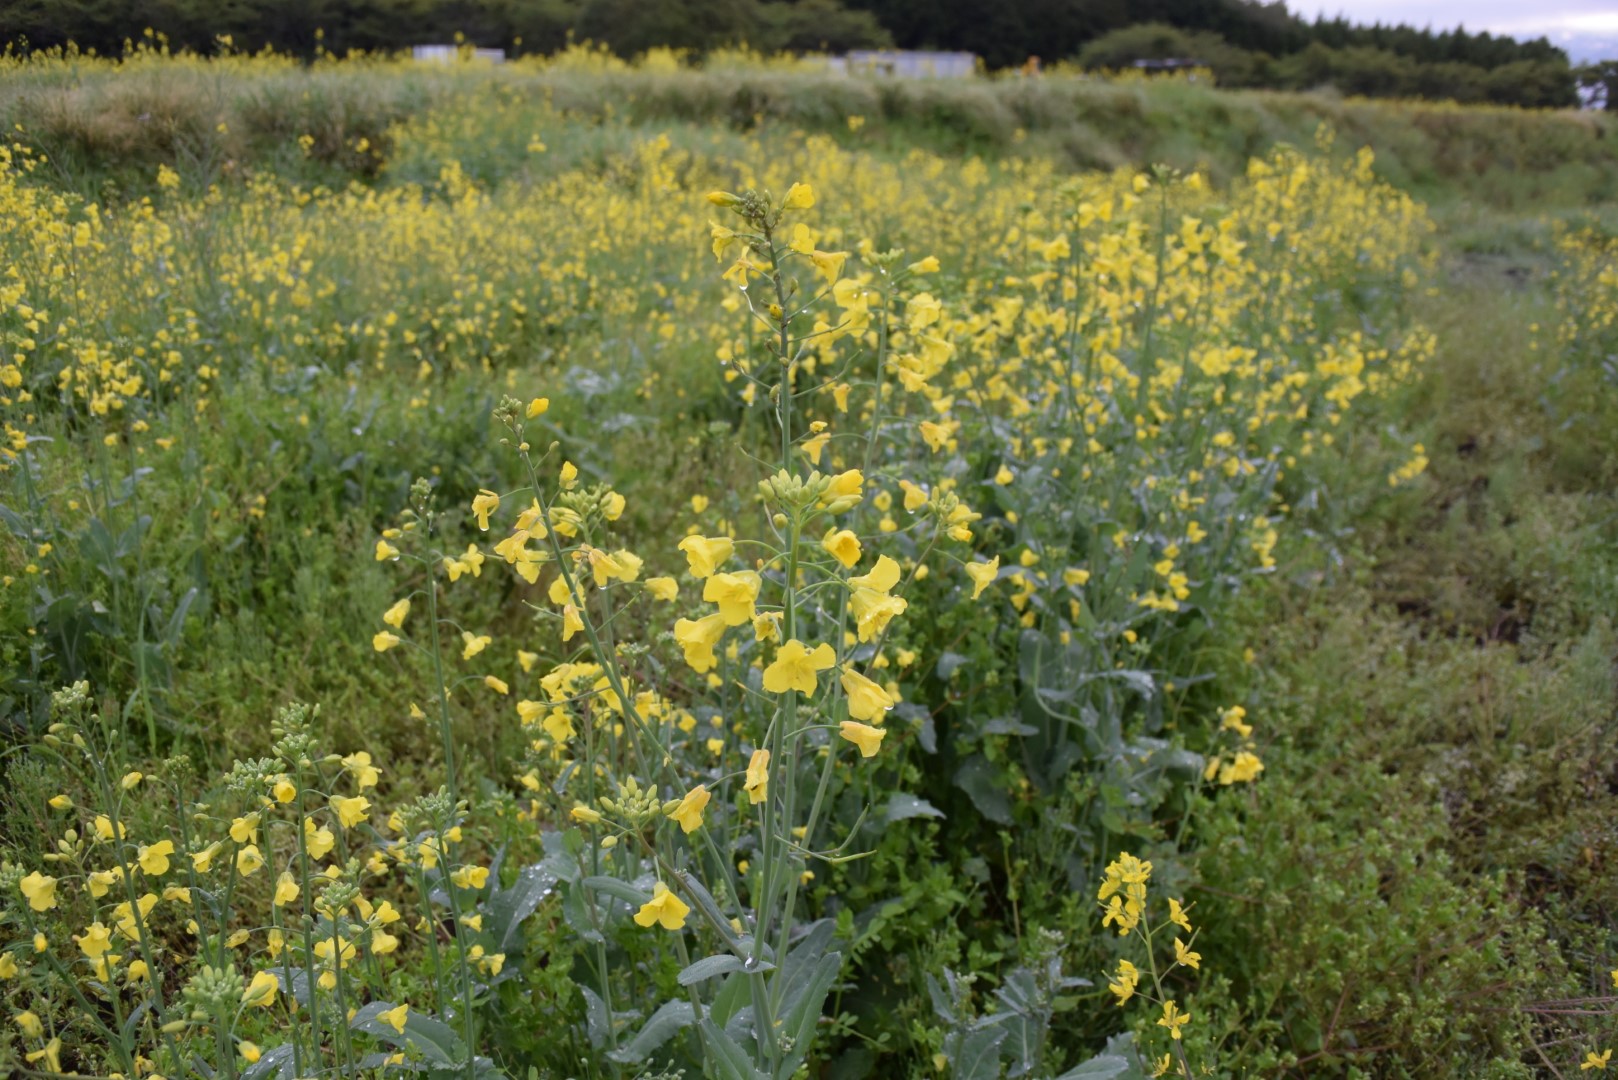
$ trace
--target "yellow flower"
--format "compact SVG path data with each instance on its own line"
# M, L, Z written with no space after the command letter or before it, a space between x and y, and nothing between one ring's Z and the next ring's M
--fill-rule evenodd
M509 695L509 687L506 682L493 675L486 675L483 680L484 684L489 688L502 695Z
M15 958L10 952L0 953L0 980L8 980L16 978L20 970Z
M1109 990L1118 997L1117 1005L1122 1006L1134 995L1138 983L1139 975L1138 969L1130 961L1121 959L1119 963L1118 972L1116 976L1109 980Z
M563 623L562 641L565 643L577 634L584 631L585 627L578 608L572 604L566 604L563 609L562 615Z
M644 583L648 591L657 601L673 602L678 597L678 583L671 577L653 577L647 579Z
M849 714L857 720L881 720L895 704L893 698L880 686L869 678L851 671L845 671L839 680L848 698Z
M220 842L214 842L207 847L190 855L195 870L200 873L206 873L210 870L213 858L217 855L221 847Z
M487 867L468 865L459 868L451 874L451 880L458 888L469 889L480 889L484 887L489 877L489 871Z
M77 938L81 950L88 959L95 960L99 959L111 949L111 930L98 921L86 928L85 934Z
M570 816L577 821L588 824L596 824L602 819L602 815L593 808L581 804L573 807L570 812Z
M800 444L800 448L808 457L812 464L819 466L821 456L831 437L830 431L823 431L805 440Z
M665 929L673 931L683 928L690 908L675 895L663 882L659 881L654 887L653 897L639 908L633 917L637 925L647 928L659 923Z
M70 808L74 805L72 800L67 794L59 794L49 799L49 804L53 809L60 810L65 810Z
M500 502L500 497L497 493L480 488L479 494L474 497L471 506L472 512L476 517L480 531L487 531L489 527L489 515L498 509Z
M396 1033L403 1034L409 1013L409 1004L401 1004L395 1008L377 1013L377 1018L394 1028Z
M244 1060L249 1064L258 1063L263 1053L256 1044L250 1041L244 1040L238 1044L238 1050Z
M952 427L947 424L941 424L931 421L920 421L919 430L924 440L934 453L944 449L952 433Z
M1177 899L1169 898L1170 922L1181 928L1189 934L1192 930L1192 926L1181 903Z
M30 1010L16 1015L14 1019L17 1026L24 1036L31 1039L40 1039L43 1035L43 1026L39 1016Z
M291 802L297 796L297 788L291 779L283 775L276 778L272 785L271 792L277 801L283 804Z
M813 694L817 688L817 672L835 666L836 654L830 645L822 643L811 649L798 639L790 639L779 648L776 658L763 672L763 688L772 693L785 693L792 689L805 694Z
M676 547L686 554L690 571L695 578L704 579L715 573L717 566L729 558L734 551L734 542L727 537L708 538L697 536L687 536Z
M174 854L175 846L172 841L163 840L154 844L141 846L138 851L137 862L143 872L151 876L161 876L167 873L170 867L170 856Z
M58 880L35 871L20 880L19 887L22 894L28 901L30 908L36 912L43 912L55 908L57 901L55 892Z
M1178 1041L1181 1037L1181 1028L1190 1023L1191 1019L1190 1015L1179 1011L1176 1003L1172 1000L1163 1002L1163 1015L1157 1022L1157 1026L1167 1027L1172 1038Z
M850 569L857 564L861 554L861 546L858 537L850 530L834 530L827 531L821 543L824 550L831 554L846 568Z
M855 744L859 749L862 757L869 758L875 756L886 733L885 730L853 721L841 721L839 733L842 738Z
M62 1070L59 1056L60 1052L60 1038L52 1038L44 1048L25 1054L25 1060L32 1064L43 1060L50 1073L60 1074Z
M329 801L332 808L338 815L341 825L345 828L352 828L367 819L370 808L369 800L362 796L348 797L332 796Z
M757 749L752 752L746 772L744 788L748 795L750 804L756 805L766 800L768 792L770 751L766 749Z
M243 1005L267 1008L273 1005L279 988L279 979L273 974L266 971L256 972L241 996L241 1001Z
M381 770L372 763L371 755L364 750L341 758L344 768L353 776L357 788L362 791L377 784L379 779Z
M410 598L402 598L387 609L382 616L382 621L396 629L400 629L409 613L411 606Z
M374 650L378 652L384 652L396 646L401 642L401 638L388 631L381 631L374 635L372 642Z
M305 819L304 825L305 839L306 846L310 857L317 860L322 858L332 850L335 845L335 837L330 829L316 826L313 819Z
M826 506L832 513L840 513L852 508L863 498L863 475L860 469L851 469L831 477L826 491L821 500L821 505Z
M1176 936L1174 943L1176 962L1194 969L1200 969L1200 954L1192 951Z
M853 588L850 600L850 608L855 618L859 641L867 641L883 632L891 619L907 610L907 603L904 599L890 596L889 592L899 580L900 572L898 564L888 556L882 555L869 573L850 579L849 583Z
M1221 729L1235 732L1238 736L1244 739L1251 735L1252 726L1244 722L1247 714L1244 707L1237 705L1220 711Z
M815 204L815 196L810 185L800 182L791 184L781 204L784 209L803 209L812 208Z
M615 579L628 583L636 580L644 561L625 549L610 554L597 548L588 548L588 557L591 567L593 580L598 587L604 587L609 580Z
M278 880L273 896L273 906L280 907L297 899L300 893L299 884L289 871L283 871Z
M891 590L898 582L900 575L899 565L889 556L881 555L871 571L866 574L849 579L849 584L856 589L864 589L885 593Z
M703 824L703 813L712 796L705 786L700 785L689 791L671 808L667 812L667 816L678 823L686 834L692 833Z
M1605 1071L1611 1059L1612 1049L1606 1049L1599 1056L1593 1052L1588 1052L1585 1061L1580 1066L1580 1071L1593 1070Z
M698 673L708 672L718 664L714 648L724 633L725 623L723 613L716 613L698 620L678 619L674 627L674 638L684 651L686 662Z
M529 402L526 411L526 418L533 419L538 417L546 412L550 405L549 399L545 397L536 397Z
M247 845L238 850L236 858L236 865L238 873L244 877L250 876L264 865L264 860L260 851L256 845Z
M132 771L127 773L121 778L120 783L121 788L126 791L132 790L135 787L144 779L144 775L138 771Z
M983 563L974 562L967 563L965 569L974 584L972 595L973 600L978 599L988 586L995 581L999 567L999 559L997 555L991 562Z
M462 631L463 646L462 659L469 660L483 651L492 641L492 637L485 635L475 635L468 631Z
M1238 751L1231 762L1222 766L1219 771L1218 783L1227 786L1237 783L1254 781L1264 768L1261 760L1253 753L1245 750Z
M375 549L375 561L387 561L399 559L400 550L384 539L378 539Z
M754 615L756 601L761 585L760 575L752 571L741 571L736 573L717 573L710 576L705 583L703 600L718 604L720 614L726 626L738 626L751 621Z

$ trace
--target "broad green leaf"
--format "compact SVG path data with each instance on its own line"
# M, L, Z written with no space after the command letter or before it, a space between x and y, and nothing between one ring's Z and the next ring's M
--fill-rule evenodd
M647 1021L628 1045L608 1053L607 1057L616 1062L630 1064L642 1061L682 1029L692 1024L695 1018L692 1003L685 1001L669 1001L659 1008Z
M694 962L681 971L676 980L683 986L690 986L718 976L743 970L743 961L732 954L719 954L702 958Z
M403 1032L397 1031L391 1023L380 1019L380 1014L396 1007L390 1002L372 1002L359 1010L349 1024L351 1029L375 1036L401 1049L411 1046L416 1047L430 1063L441 1065L460 1065L465 1063L467 1052L456 1033L446 1024L430 1016L413 1011L407 1014Z

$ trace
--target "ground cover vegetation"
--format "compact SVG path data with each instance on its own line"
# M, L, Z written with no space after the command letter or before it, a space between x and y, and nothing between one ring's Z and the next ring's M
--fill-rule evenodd
M926 117L919 91L830 83L737 56L704 73L577 50L502 73L367 61L18 59L3 71L5 275L0 281L0 696L7 736L0 815L0 1061L25 1073L139 1076L763 1076L1533 1075L1604 1068L1611 1048L1614 512L1618 273L1599 165L1563 133L1594 122L1544 114L1316 103L1138 80L1071 91L1290 118L1224 144L1097 170L1032 135L980 143ZM1541 171L1478 172L1434 151L1456 132L1571 149ZM157 99L190 120L157 137L107 105ZM1391 145L1380 154L1320 115L1335 108ZM745 118L717 86L772 87Z

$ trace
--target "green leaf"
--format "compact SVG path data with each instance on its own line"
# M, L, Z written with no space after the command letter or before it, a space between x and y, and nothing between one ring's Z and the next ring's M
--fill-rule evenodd
M1131 1064L1126 1058L1108 1054L1103 1054L1093 1058L1058 1076L1054 1080L1116 1080L1130 1070Z
M626 902L637 908L652 899L649 894L622 880L608 876L593 876L584 878L581 884L586 888L609 895Z
M984 755L978 754L967 759L956 772L953 782L967 793L978 810L985 817L1000 824L1008 825L1013 823L1009 799L996 780L993 767Z
M669 1001L659 1008L646 1022L628 1046L610 1052L605 1056L616 1062L630 1064L642 1061L680 1030L692 1024L695 1019L693 1007L688 1001Z
M716 1023L722 1026L728 1024L740 1010L750 1004L749 975L739 972L726 978L708 1008L708 1016Z
M917 817L943 818L945 815L928 801L905 793L895 793L890 799L884 812L885 822L890 823Z
M758 1071L747 1054L724 1030L710 1019L704 1019L700 1026L709 1054L709 1064L713 1067L720 1080L766 1080L765 1074Z
M264 1052L258 1060L246 1068L241 1074L242 1080L263 1080L273 1074L280 1080L292 1080L294 1061L293 1047L289 1042L272 1048Z
M586 1019L587 1035L593 1048L600 1050L605 1047L611 1030L610 1018L605 1004L601 997L588 987L580 985L580 989L586 1003Z
M951 1080L998 1080L1001 1074L999 1047L1007 1036L1005 1028L997 1025L978 1029L967 1034L961 1039L959 1047L950 1059L951 1069Z
M785 1030L794 1038L792 1052L784 1057L776 1074L778 1080L789 1080L811 1048L826 998L841 968L841 953L831 952L822 956L808 983L785 1019Z
M743 961L732 954L718 954L699 959L688 966L678 974L677 980L681 986L690 986L718 976L743 970Z
M520 869L513 887L495 892L482 907L487 918L485 928L496 937L496 952L508 952L516 942L521 923L533 913L544 898L551 893L557 882L557 877L544 862Z
M412 1011L407 1015L403 1032L396 1031L392 1024L379 1018L380 1014L395 1007L391 1002L373 1002L362 1008L350 1022L349 1028L375 1036L401 1049L414 1045L432 1064L447 1065L459 1065L465 1062L467 1051L456 1034L449 1026L430 1016Z

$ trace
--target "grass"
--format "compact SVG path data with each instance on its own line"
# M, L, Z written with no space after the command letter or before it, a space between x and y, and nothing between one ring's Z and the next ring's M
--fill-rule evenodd
M9 61L0 77L0 120L53 160L59 182L89 194L146 192L159 163L211 180L248 170L300 174L330 182L371 177L390 153L393 126L434 112L472 114L455 157L473 169L502 114L544 105L588 126L619 121L659 128L683 124L748 132L764 126L830 134L849 147L903 149L918 145L946 153L1051 158L1081 169L1156 163L1209 169L1217 179L1229 178L1279 142L1310 146L1321 123L1337 131L1345 145L1374 147L1382 176L1431 202L1466 200L1509 209L1600 203L1615 198L1612 122L1600 114L1344 99L1332 95L1224 90L1181 80L1107 79L1059 75L1037 78L887 81L827 75L812 66L720 57L701 70L682 69L671 57L654 57L635 67L579 48L552 61L446 68L382 60L317 63L313 68L235 59L179 62L145 54L118 66L108 61ZM293 152L300 135L312 140L304 155Z
M1618 807L1618 669L1613 614L1618 597L1618 445L1612 438L1610 386L1555 387L1562 360L1530 327L1552 323L1543 252L1514 240L1527 223L1504 222L1489 260L1456 251L1426 308L1443 344L1426 380L1405 405L1433 459L1420 493L1383 496L1353 514L1354 531L1301 558L1272 589L1250 595L1241 621L1258 656L1250 675L1254 698L1275 712L1265 783L1242 810L1210 829L1206 902L1221 912L1218 925L1247 928L1224 944L1245 963L1232 988L1231 1040L1260 1073L1407 1077L1572 1075L1572 1064L1610 1039L1614 903L1609 823Z

